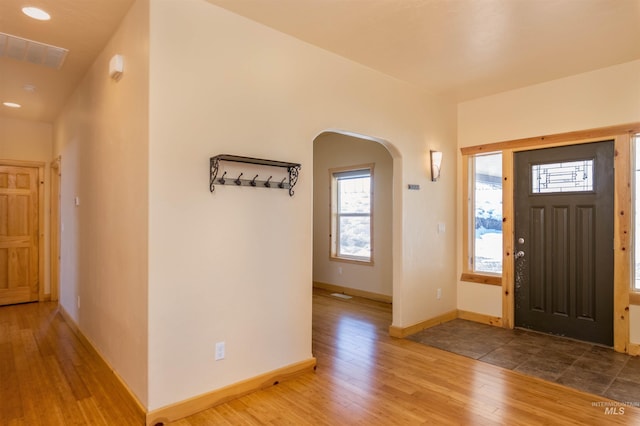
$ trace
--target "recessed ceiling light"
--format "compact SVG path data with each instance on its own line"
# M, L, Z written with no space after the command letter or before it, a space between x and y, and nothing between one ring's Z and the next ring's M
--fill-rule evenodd
M3 102L3 105L10 108L20 108L21 106L20 104L12 102Z
M49 14L43 10L35 7L24 7L23 9L22 7L22 12L26 15L34 19L43 21L50 20L51 18Z

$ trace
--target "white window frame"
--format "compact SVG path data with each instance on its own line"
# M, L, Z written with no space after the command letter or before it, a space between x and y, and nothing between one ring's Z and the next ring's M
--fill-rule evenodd
M331 209L330 259L340 261L372 265L374 256L374 194L374 164L359 165L333 169L329 170L331 182ZM370 227L369 232L370 256L357 256L340 253L340 217L369 217L369 221ZM338 187L340 179L343 179L368 176L370 180L369 208L369 213L339 213L339 194Z

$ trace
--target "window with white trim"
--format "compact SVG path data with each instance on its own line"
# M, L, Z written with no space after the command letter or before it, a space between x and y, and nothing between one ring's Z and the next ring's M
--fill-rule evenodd
M373 198L373 165L331 171L331 191L332 195L331 206L332 217L331 250L332 258L355 261L372 262L372 237L373 225L372 220Z

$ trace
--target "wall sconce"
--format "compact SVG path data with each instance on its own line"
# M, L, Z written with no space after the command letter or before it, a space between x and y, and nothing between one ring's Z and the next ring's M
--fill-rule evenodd
M122 76L124 69L124 61L122 55L116 54L111 59L109 63L109 77L118 82Z
M442 156L442 152L430 150L431 164L431 180L435 182L439 180L440 176L441 168Z

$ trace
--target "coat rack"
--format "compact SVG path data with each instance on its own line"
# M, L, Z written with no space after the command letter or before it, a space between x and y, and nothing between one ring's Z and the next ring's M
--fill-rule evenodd
M246 186L272 188L288 189L290 197L294 195L293 189L297 181L301 164L239 156L233 155L218 155L210 158L210 191L214 192L215 184L224 185ZM288 172L288 176L279 181L272 181L273 176L265 174L266 179L262 180L258 180L259 174L257 174L250 179L243 179L244 173L240 173L236 178L228 177L226 171L218 178L219 165L220 161L224 161L249 164L264 166L286 168Z

